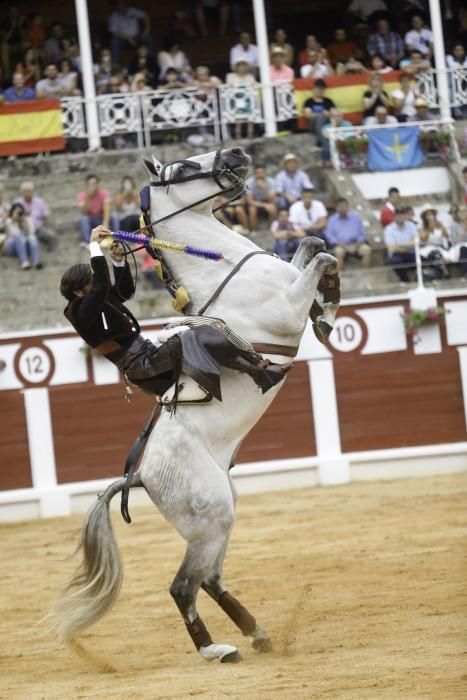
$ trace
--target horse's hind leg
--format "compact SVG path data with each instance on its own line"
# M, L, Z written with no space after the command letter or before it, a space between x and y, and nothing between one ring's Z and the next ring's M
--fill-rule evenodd
M195 646L202 657L209 661L217 658L222 662L236 662L242 659L235 646L215 644L196 609L196 600L199 589L203 580L210 570L222 544L222 537L215 537L205 541L189 542L184 560L170 588L170 592L184 620L188 632Z
M231 529L225 536L223 544L208 575L204 579L201 586L218 604L240 630L244 636L251 637L253 649L264 652L272 650L271 642L267 633L256 621L255 617L234 597L231 595L224 585L222 575L224 562L229 542ZM229 474L229 482L231 487L234 504L236 501L236 491Z

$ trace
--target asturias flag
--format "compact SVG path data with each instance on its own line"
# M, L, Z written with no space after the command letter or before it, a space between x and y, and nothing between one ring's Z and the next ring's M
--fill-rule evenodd
M402 169L418 167L423 161L423 153L419 143L419 131L418 127L397 127L391 128L368 130L367 133L369 139L368 152L368 169L381 171Z
M46 151L64 150L65 144L63 133L62 117L60 101L56 99L39 99L0 105L0 157L5 156L36 153Z

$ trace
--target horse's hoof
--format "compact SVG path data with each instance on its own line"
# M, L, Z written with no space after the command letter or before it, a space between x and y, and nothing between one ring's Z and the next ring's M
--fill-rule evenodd
M220 662L223 663L238 663L243 660L241 659L243 658L240 653L239 654L238 650L228 653L222 657L221 656Z
M267 638L260 638L252 640L252 648L261 653L265 653L273 651L272 643L270 639L266 637Z

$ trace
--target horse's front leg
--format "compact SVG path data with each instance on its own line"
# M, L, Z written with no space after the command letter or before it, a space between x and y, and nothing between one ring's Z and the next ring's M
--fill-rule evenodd
M318 246L313 243L304 249L302 256L314 254L314 256L295 281L285 292L288 302L292 304L297 313L305 317L309 314L312 321L315 334L322 343L326 342L332 330L336 314L339 307L340 297L340 289L336 258L328 253L320 252L316 253Z

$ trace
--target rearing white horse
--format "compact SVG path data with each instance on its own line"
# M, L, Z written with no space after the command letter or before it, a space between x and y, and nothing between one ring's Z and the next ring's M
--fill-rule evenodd
M236 493L228 472L240 443L265 412L279 390L280 385L263 394L249 376L222 369L221 383L223 399L199 406L179 405L174 417L164 410L152 433L132 485L143 486L164 517L173 525L187 542L185 557L170 589L192 639L201 656L207 660L236 661L241 658L235 646L214 643L196 610L196 599L200 586L217 602L258 651L271 649L268 635L251 614L227 590L222 579L223 564L235 516ZM230 272L248 253L259 250L255 244L219 223L212 215L212 198L221 190L232 190L245 176L251 159L239 147L206 154L164 167L157 160L145 161L155 186L150 189L150 220L168 217L156 230L159 238L222 251L225 258L217 264L168 251L164 256L176 280L187 288L191 298L189 313L195 316ZM323 275L333 275L337 272L336 258L321 251L323 245L315 239L304 239L291 264L269 255L256 255L245 262L209 307L207 315L222 319L236 332L252 343L298 348L312 306L317 335L322 337L330 331L339 304L324 299L317 286ZM83 563L72 579L69 587L50 612L50 620L61 638L68 641L100 618L113 604L118 594L122 577L122 566L109 515L109 501L123 488L124 480L120 479L112 484L98 499L86 517L82 532ZM269 356L276 362L289 360L277 351ZM201 201L197 205L170 217L192 204Z

